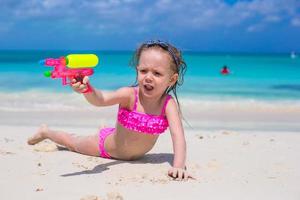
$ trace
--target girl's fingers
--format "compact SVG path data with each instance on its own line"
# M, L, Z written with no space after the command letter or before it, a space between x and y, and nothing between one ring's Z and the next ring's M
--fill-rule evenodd
M189 174L185 171L183 179L186 181L187 179L188 181L189 175Z
M168 176L172 177L175 180L182 181L182 180L186 181L190 178L191 179L196 180L196 178L190 174L188 173L186 169L176 168L172 168L168 170Z
M182 169L174 168L173 168L169 170L168 173L169 176L176 180L182 180L183 174L184 173Z
M80 82L77 82L73 84L72 85L73 88L78 89L81 84Z
M172 175L173 178L177 178L178 172L175 168L174 170L173 168Z
M172 176L172 168L168 170L168 175L171 176Z
M89 80L89 77L87 76L86 75L83 79L83 84L88 84Z
M182 169L178 169L178 175L176 179L176 180L181 181L183 179L184 171Z
M72 82L71 87L72 85L73 90L74 90L79 93L82 93L87 90L87 85L85 84L80 83L82 82L75 80L77 79L73 79ZM89 79L85 80L88 81L88 80ZM74 82L76 83L73 83Z
M79 90L84 90L88 87L84 84L80 84L79 86Z
M194 180L198 180L197 179L194 175L188 174L187 173L188 177L189 178Z
M172 168L168 171L168 175L173 178L176 178L177 173L175 169L173 168Z

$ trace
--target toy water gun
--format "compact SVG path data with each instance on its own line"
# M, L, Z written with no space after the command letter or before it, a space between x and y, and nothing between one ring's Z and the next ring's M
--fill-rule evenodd
M98 57L94 54L71 54L64 57L56 58L49 58L40 61L40 64L47 66L54 67L53 71L48 71L44 72L45 77L50 77L54 79L57 78L62 78L62 85L72 84L71 83L71 79L75 79L82 82L83 77L86 76L91 76L94 72L93 68L98 64ZM88 84L88 93L91 89L89 85ZM69 80L69 82L67 82L67 77Z

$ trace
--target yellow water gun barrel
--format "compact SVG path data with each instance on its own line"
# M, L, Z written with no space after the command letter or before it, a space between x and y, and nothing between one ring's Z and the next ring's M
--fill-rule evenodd
M66 64L68 68L74 69L87 68L91 68L95 67L98 63L99 59L98 59L97 55L93 54L70 54L65 57L66 61Z

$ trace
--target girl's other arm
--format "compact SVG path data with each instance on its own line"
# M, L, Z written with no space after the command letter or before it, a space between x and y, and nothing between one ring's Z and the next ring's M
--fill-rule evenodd
M179 179L177 180L187 179L189 175L188 175L185 167L186 157L186 141L185 139L183 127L181 119L177 105L174 99L170 99L166 108L166 115L169 123L169 127L172 139L173 145L174 157L173 164L173 168L170 169L168 174L172 177Z

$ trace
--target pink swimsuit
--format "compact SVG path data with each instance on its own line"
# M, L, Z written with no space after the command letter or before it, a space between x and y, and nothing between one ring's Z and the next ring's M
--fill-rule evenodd
M165 101L160 115L155 115L143 113L137 111L138 96L138 92L137 88L134 88L135 96L135 100L134 107L132 111L125 108L119 107L118 116L118 122L124 127L130 130L137 132L146 134L157 135L163 133L167 129L169 125L167 119L165 115L165 111L168 101L172 98L169 94ZM110 158L109 154L106 151L104 147L104 142L106 137L114 132L116 128L105 128L100 130L99 137L99 144L100 156L106 158Z
M118 121L121 125L130 130L142 133L154 135L160 134L164 132L168 127L168 123L167 119L165 115L165 109L167 104L171 97L172 96L168 95L165 101L160 115L155 115L138 112L137 111L138 95L137 88L134 88L135 94L135 102L134 107L132 111L125 108L119 108L118 117Z

